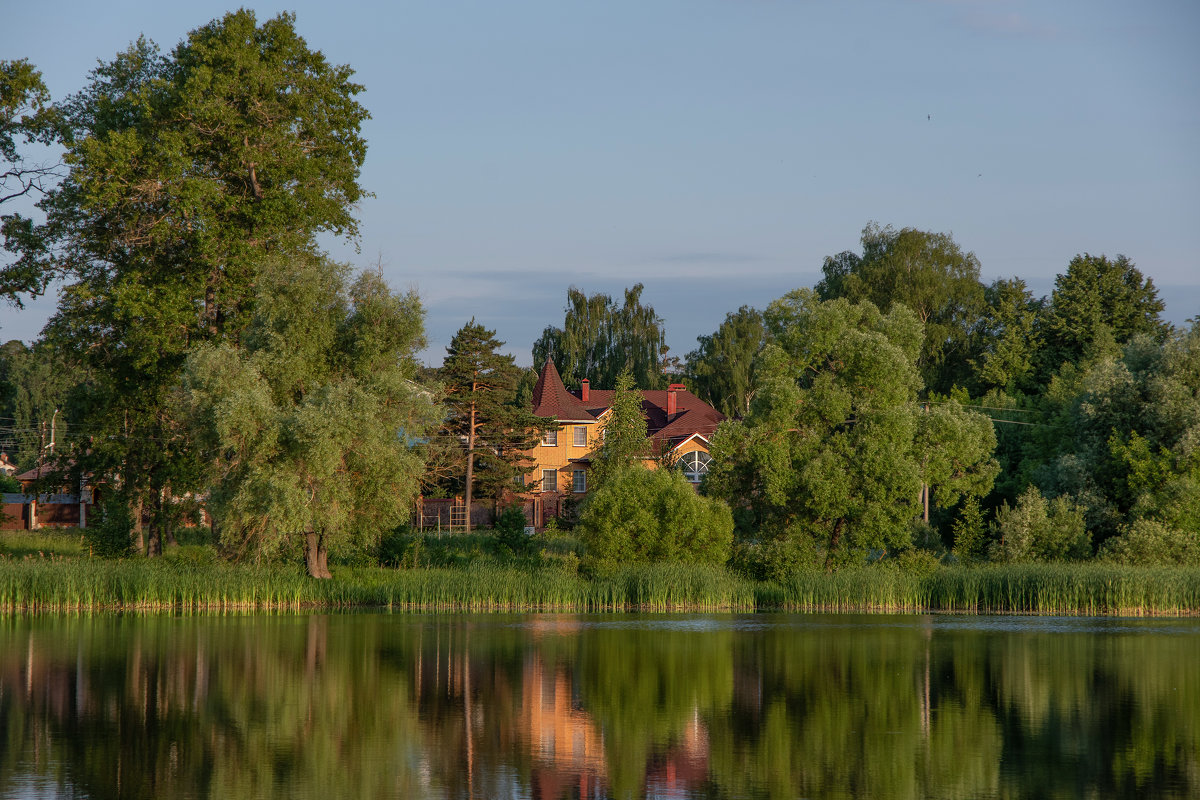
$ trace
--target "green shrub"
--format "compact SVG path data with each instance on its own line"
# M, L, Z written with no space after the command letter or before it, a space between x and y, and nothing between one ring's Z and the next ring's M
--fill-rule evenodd
M505 508L496 519L494 526L497 542L503 550L515 555L524 555L531 551L532 547L529 536L525 532L527 521L521 504L514 504Z
M415 535L409 525L403 524L382 535L377 548L377 555L379 566L397 568L403 566L416 566L420 555L422 537Z
M588 556L601 564L626 564L639 562L672 561L723 564L728 560L732 542L733 519L729 507L719 500L700 496L680 472L668 469L651 470L635 464L611 473L603 484L589 496L581 509L577 532L588 548Z
M1122 528L1120 534L1110 539L1104 544L1100 555L1105 560L1129 564L1148 565L1200 565L1200 535L1187 533L1154 520L1142 519Z
M952 524L953 540L953 554L961 563L968 564L976 562L984 555L985 543L985 527L978 499L972 496L966 496L959 514Z
M102 505L100 519L84 530L84 542L92 555L103 558L123 558L132 554L132 543L133 517L128 505L121 496L114 494L106 498Z
M885 563L893 564L906 574L921 577L931 575L941 568L940 560L936 554L925 549L913 548L904 551L892 558L887 559Z
M1090 535L1086 529L1083 511L1062 496L1048 502L1036 487L1030 486L1018 499L1016 505L1011 507L1006 502L997 512L992 527L995 540L988 553L992 561L1013 563L1026 562L1046 562L1083 559L1091 555Z
M809 534L797 530L789 530L788 535L759 541L741 542L734 546L730 565L742 575L758 580L782 583L795 576L819 570L824 562L824 553Z

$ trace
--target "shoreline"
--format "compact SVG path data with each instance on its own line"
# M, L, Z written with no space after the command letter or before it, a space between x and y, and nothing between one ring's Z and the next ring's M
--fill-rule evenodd
M339 567L330 580L317 581L289 567L267 567L171 558L107 561L82 557L0 557L0 617L66 614L174 613L253 613L372 610L413 613L795 613L1081 616L1102 618L1189 617L1200 615L1200 567L1135 567L1104 564L1040 564L945 567L921 576L878 565L825 573L803 573L782 582L756 582L718 567L666 563L628 566L588 577L553 566L478 563L456 568Z

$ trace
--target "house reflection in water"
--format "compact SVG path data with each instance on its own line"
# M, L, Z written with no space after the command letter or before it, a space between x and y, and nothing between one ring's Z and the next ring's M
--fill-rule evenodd
M563 798L604 798L611 796L610 767L631 765L609 765L605 737L637 736L639 732L603 730L582 702L571 665L562 663L550 665L540 654L529 653L523 671L522 708L518 716L521 729L518 737L528 750L531 760L531 796L537 800L559 800ZM645 791L648 798L687 798L707 783L709 770L709 737L697 707L688 724L669 745L645 754ZM534 639L541 634L571 635L577 632L577 622L567 619L545 619L535 626Z

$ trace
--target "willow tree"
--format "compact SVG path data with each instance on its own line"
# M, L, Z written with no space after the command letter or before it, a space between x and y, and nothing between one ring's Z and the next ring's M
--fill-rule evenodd
M756 363L755 397L743 421L723 423L714 438L706 491L726 499L753 530L743 532L762 541L781 540L829 566L865 558L869 553L904 548L911 544L910 524L919 514L918 498L923 479L937 485L936 497L950 501L963 494L987 493L995 474L981 420L949 407L925 420L917 399L922 386L917 362L922 342L922 325L913 312L899 303L885 316L870 302L853 304L842 298L821 303L810 290L797 290L772 303L764 314L769 340ZM936 436L936 446L921 435Z
M179 408L198 446L211 455L205 478L211 510L225 546L249 555L271 556L302 539L307 569L315 577L328 577L329 550L370 544L409 514L424 464L417 443L438 418L432 394L416 383L417 352L423 345L421 305L415 295L394 296L376 273L365 273L347 290L345 268L318 257L282 261L260 276L256 312L249 321L242 349L224 343L203 345L189 356Z
M623 304L619 305L606 294L587 295L573 286L568 291L568 303L562 328L548 326L533 346L533 364L542 364L550 356L568 388L577 388L585 378L598 387L612 386L622 372L629 371L637 388L656 389L663 385L662 361L667 351L663 323L652 307L641 303L642 283L625 290Z
M925 329L918 364L925 384L931 391L946 392L965 377L970 332L975 327L984 307L984 288L979 279L981 265L973 252L964 252L949 234L928 232L910 228L899 229L870 222L861 234L862 256L848 252L824 259L823 278L816 288L822 300L841 297L853 302L870 301L886 313L896 303L903 303L915 313Z
M76 407L76 422L96 435L87 451L77 454L93 472L119 475L132 503L149 502L159 520L167 507L162 498L191 489L197 463L169 412L169 399L187 356L200 343L238 342L252 319L261 268L276 256L314 252L319 235L356 236L353 207L364 195L357 179L366 151L359 127L369 115L354 98L363 88L352 82L349 67L331 65L294 32L294 17L284 14L259 24L254 13L243 8L193 31L167 55L143 38L91 73L87 87L60 105L67 175L39 204L47 220L22 232L20 259L5 269L1 286L18 279L33 292L59 276L67 282L50 329L57 343L77 356L90 380ZM152 531L150 552L157 550L158 526Z
M698 337L699 347L686 356L686 372L689 388L699 397L729 417L741 417L747 412L753 393L753 360L764 343L765 331L761 312L744 305L738 311L729 313L715 333Z

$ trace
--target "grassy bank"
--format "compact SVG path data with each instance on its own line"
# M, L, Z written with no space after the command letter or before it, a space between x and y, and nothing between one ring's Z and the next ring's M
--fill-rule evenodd
M671 564L630 566L590 578L557 566L520 565L478 561L456 568L391 569L370 567L338 567L332 580L316 581L291 568L232 565L219 560L181 555L114 562L80 556L46 555L0 556L0 613L135 610L207 611L378 608L432 611L667 611L932 612L1112 615L1179 615L1200 613L1200 569L1133 567L1094 564L994 566L979 568L944 568L927 575L913 575L887 566L801 575L782 583L761 583L743 579L721 568Z

